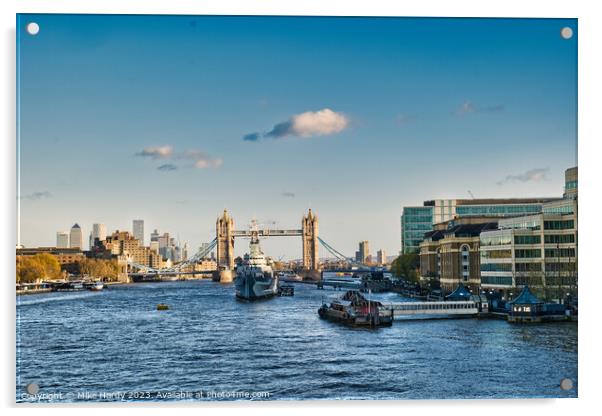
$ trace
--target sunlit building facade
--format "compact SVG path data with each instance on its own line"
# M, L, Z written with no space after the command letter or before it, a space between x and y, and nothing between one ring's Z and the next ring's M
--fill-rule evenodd
M423 206L404 207L401 218L401 241L402 253L417 253L425 233L435 230L433 226L456 218L467 217L506 217L541 213L544 203L560 200L562 198L510 198L508 199L445 199L425 201Z
M480 237L481 252L480 258L481 286L485 289L506 289L527 285L537 287L577 287L577 199L566 199L545 204L541 214L503 219L499 221L498 230L483 232Z

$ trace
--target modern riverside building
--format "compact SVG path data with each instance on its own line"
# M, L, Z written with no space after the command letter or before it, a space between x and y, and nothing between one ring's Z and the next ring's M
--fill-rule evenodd
M498 230L483 232L480 237L481 253L480 259L481 285L484 289L495 289L502 290L524 286L550 288L571 287L576 288L577 282L577 200L571 198L544 204L540 214L501 219L498 225Z
M69 233L65 231L58 231L56 235L56 247L59 248L69 248Z
M505 217L541 213L543 204L552 201L560 200L562 198L511 198L507 199L445 199L425 201L423 206L404 207L401 218L401 241L402 253L417 253L425 233L434 230L433 225L461 217L480 216Z
M69 247L72 248L83 249L83 237L81 228L77 223L75 224L74 224L70 231L69 241L70 241Z
M433 279L439 282L442 290L449 293L455 289L461 283L472 290L477 290L480 285L480 236L482 232L497 229L497 217L466 217L435 224L435 230L426 233L425 237L420 246L420 277L423 281Z
M432 231L434 222L433 217L433 212L434 210L432 206L416 206L412 207L404 207L401 218L401 253L413 253L418 252L420 244L423 241L425 233Z

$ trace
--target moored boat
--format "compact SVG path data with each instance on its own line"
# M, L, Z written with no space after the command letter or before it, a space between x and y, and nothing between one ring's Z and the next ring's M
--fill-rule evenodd
M253 222L251 230L250 252L244 256L243 262L236 269L236 276L235 281L236 291L236 295L239 299L248 300L254 300L272 297L278 294L278 287L279 279L272 269L272 262L265 257L260 247L257 228Z
M92 291L99 291L103 290L105 284L101 281L88 281L83 283L83 285L85 289Z
M318 313L321 318L353 326L363 326L372 327L391 326L393 321L393 311L385 307L379 302L364 298L360 292L356 290L349 290L341 298L333 300L330 304L325 303L318 309Z

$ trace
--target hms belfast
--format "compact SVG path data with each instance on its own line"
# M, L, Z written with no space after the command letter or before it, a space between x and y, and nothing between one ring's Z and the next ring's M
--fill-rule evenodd
M256 222L253 221L251 227L251 234L250 249L249 253L245 255L241 264L236 267L236 276L235 280L236 294L237 298L245 300L255 300L272 297L278 294L278 290L279 280L278 275L274 273L271 260L266 258L260 247L259 234Z

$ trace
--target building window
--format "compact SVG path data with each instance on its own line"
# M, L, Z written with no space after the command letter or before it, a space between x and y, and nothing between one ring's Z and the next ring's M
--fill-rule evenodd
M541 249L516 249L515 252L515 257L518 258L540 258L541 256Z
M541 263L516 263L515 268L517 273L518 272L540 272L542 271L542 267Z
M544 242L547 244L559 244L574 243L575 241L575 235L573 234L564 234L560 235L552 234L546 234L544 237Z
M575 257L575 249L573 248L557 248L553 249L545 249L545 256L548 257L556 257L554 258L563 257Z
M513 282L512 281L512 276L508 275L509 276L482 276L481 279L481 283L487 285L487 284L492 285L512 286Z
M493 250L481 251L481 258L510 258L512 254L511 250L509 249L505 249L501 250Z
M540 244L541 242L541 237L538 235L518 235L514 237L514 240L515 244Z
M512 270L512 263L481 263L480 268L481 272L511 272Z
M548 230L552 230L573 229L574 227L574 220L557 220L553 221L544 221L544 229Z
M469 250L469 246L467 245L462 245L461 248L461 255L462 273L463 281L468 281L469 277L469 269L470 261Z

